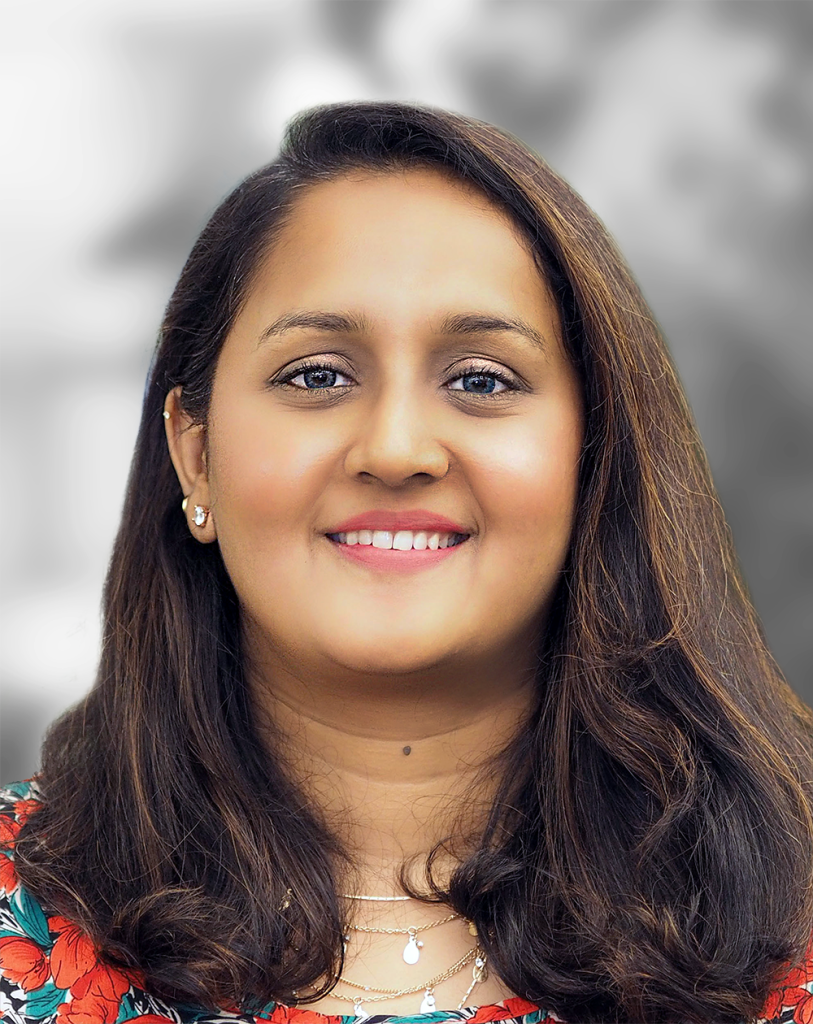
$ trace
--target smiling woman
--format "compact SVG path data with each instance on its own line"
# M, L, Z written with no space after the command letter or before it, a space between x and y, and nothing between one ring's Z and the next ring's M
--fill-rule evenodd
M251 1021L426 1021L715 1022L810 1020L813 980L807 953L813 927L813 718L775 668L744 589L694 425L662 337L620 257L592 212L536 155L497 128L444 112L393 104L345 104L309 111L291 124L279 159L248 178L220 207L194 247L168 307L147 390L127 499L105 590L105 641L97 684L51 731L37 778L8 788L0 946L3 1008L12 1021Z
M216 543L239 597L248 661L261 663L253 692L293 701L304 679L319 680L317 703L324 709L326 680L342 705L355 698L379 717L385 709L368 703L406 685L396 674L409 674L409 693L440 694L454 715L446 724L436 696L422 703L428 726L457 725L462 705L466 715L481 715L515 686L520 651L525 677L533 671L535 636L566 556L574 510L583 419L578 375L561 341L558 310L527 245L510 220L481 196L434 170L413 169L396 173L358 172L312 186L299 196L256 275L219 354L205 426L183 409L183 388L174 388L167 403L169 443L183 492L211 512L197 539ZM268 587L273 578L285 579L285 587Z

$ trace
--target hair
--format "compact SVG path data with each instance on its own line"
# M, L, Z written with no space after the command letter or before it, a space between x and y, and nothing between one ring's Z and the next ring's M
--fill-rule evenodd
M536 707L505 753L500 787L482 832L445 887L431 879L428 893L475 922L491 966L513 992L574 1021L731 1023L756 1017L783 967L801 960L813 929L813 714L789 687L772 659L747 594L697 431L663 338L629 271L600 221L566 183L515 137L483 122L434 109L391 103L336 104L307 111L289 125L278 159L249 176L220 205L196 242L168 304L150 374L122 517L104 590L103 648L97 680L86 698L52 725L44 745L40 781L45 801L20 832L16 850L20 879L42 901L84 927L109 962L143 970L150 992L204 1006L257 1006L313 985L317 996L329 992L342 963L343 918L335 887L345 853L273 748L259 738L242 667L239 604L217 546L192 539L180 507L182 494L168 454L161 414L167 391L181 385L184 411L205 425L218 354L256 272L304 189L359 169L383 173L410 167L434 168L480 191L522 231L560 307L566 349L581 377L587 417L571 546L539 648Z

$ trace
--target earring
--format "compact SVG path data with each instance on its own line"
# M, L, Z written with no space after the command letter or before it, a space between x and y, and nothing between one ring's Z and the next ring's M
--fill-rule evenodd
M203 527L205 524L209 514L209 509L200 505L194 505L194 513L193 520L196 526Z
M185 496L182 502L182 511L186 512L188 504L188 497Z
M170 418L170 414L168 410L164 410L162 414L165 420L169 420Z

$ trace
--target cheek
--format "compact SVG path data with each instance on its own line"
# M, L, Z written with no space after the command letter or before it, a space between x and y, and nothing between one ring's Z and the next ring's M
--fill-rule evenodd
M273 531L288 532L299 530L308 523L314 500L321 487L321 468L327 464L328 454L318 437L306 431L292 429L291 422L276 422L268 416L267 408L262 409L263 415L252 415L251 403L227 421L213 420L210 438L212 502L219 531L233 528L255 528L267 536Z
M517 549L522 551L522 565L532 574L558 570L566 554L574 516L578 485L578 469L582 438L581 419L576 413L552 418L548 422L518 425L516 430L483 452L483 504L486 522L493 527L493 536L516 555Z

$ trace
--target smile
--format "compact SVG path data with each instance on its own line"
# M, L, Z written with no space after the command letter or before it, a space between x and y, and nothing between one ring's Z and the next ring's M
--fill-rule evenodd
M327 534L328 538L338 544L352 546L365 546L383 550L410 551L437 550L459 545L469 538L467 534L404 530L396 532L362 530L344 533Z
M450 533L400 531L393 533L386 531L362 531L353 533L325 534L332 548L343 561L350 561L371 570L389 574L405 574L427 569L449 558L454 558L456 552L464 547L469 538L466 534Z

